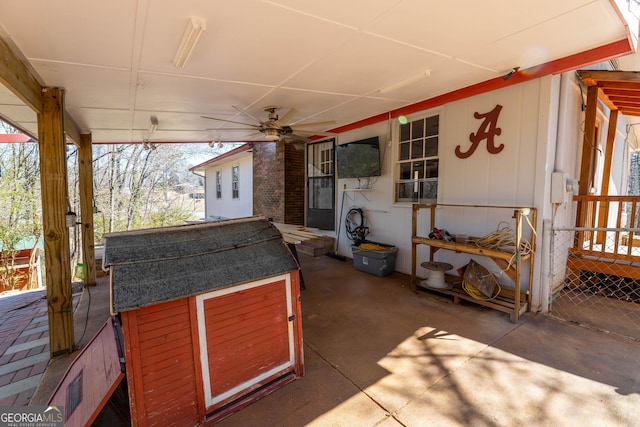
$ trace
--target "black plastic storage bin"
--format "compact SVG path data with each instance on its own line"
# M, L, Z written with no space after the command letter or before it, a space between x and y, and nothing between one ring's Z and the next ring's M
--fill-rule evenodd
M395 270L395 264L398 251L397 247L390 245L372 242L362 242L363 247L353 245L351 247L353 255L354 269L379 276L386 276L392 274ZM368 246L364 243L369 243L383 248L380 249L364 249Z

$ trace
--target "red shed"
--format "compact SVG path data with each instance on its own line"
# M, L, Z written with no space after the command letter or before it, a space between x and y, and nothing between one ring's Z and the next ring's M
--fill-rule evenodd
M302 333L298 265L276 228L263 218L250 218L105 235L104 265L110 267L112 311L121 317L132 426L192 426L212 423L303 375Z

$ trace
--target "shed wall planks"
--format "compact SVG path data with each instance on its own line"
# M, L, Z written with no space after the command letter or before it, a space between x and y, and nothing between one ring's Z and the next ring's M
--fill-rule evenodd
M122 313L124 330L132 330L127 326L135 324L138 332L124 337L127 350L127 376L130 384L136 384L140 393L130 393L131 406L139 408L137 412L132 411L132 424L143 426L178 426L199 425L202 415L199 408L196 377L200 375L195 365L191 329L191 319L189 298L156 305L133 311Z
M287 284L284 280L278 281L220 296L205 299L203 303L210 392L213 403L217 406L235 397L236 392L223 399L221 396L261 375L279 367L291 366L291 357L289 343L292 338L289 334Z

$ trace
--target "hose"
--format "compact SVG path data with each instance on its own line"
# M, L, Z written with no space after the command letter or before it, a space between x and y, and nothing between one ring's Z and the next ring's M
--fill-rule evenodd
M490 301L496 298L501 292L501 288L499 283L493 274L491 276L494 280L497 287L497 291L490 297L488 297L481 292L476 287L466 280L463 279L462 284L462 289L470 296L474 299L486 301Z
M351 208L346 216L345 224L347 237L351 240L357 245L365 240L366 237L369 233L369 229L365 225L365 219L361 208ZM359 216L359 223L357 220Z

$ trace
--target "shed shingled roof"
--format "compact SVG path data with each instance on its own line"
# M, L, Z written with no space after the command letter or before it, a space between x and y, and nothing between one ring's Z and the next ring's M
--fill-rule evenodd
M111 268L112 312L119 312L199 294L298 270L298 264L282 239L280 232L268 221L260 216L248 218L106 234L103 237L105 248L103 264Z

